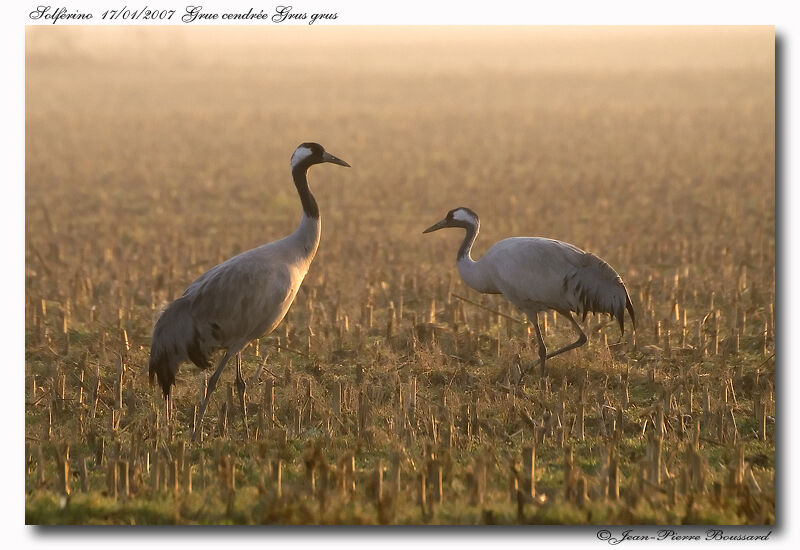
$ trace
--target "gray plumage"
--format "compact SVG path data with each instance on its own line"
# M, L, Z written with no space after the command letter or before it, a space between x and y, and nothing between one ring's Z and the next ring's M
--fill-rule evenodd
M320 225L304 215L300 227L289 237L242 253L216 266L191 283L182 296L167 306L155 325L151 349L150 375L157 375L165 394L169 393L180 364L188 360L203 369L211 368L210 357L215 351L221 349L240 349L253 339L274 330L286 314L307 272L318 246ZM298 247L296 243L303 238L309 242L308 247Z
M317 143L304 143L299 146L292 157L292 174L303 208L302 220L295 232L284 238L241 253L212 268L191 283L182 296L168 305L155 324L151 346L149 369L150 379L157 377L167 400L180 364L188 360L204 370L211 367L211 355L218 350L226 350L211 379L200 414L201 419L210 395L226 363L252 340L274 330L288 311L310 266L319 244L321 227L318 207L309 189L306 174L310 166L325 162L350 166L345 162L328 153ZM239 366L237 370L237 382L243 383Z
M585 319L587 313L606 313L617 319L621 333L624 333L624 313L627 308L635 330L635 312L622 279L610 265L598 257L567 243L551 239L535 237L515 237L502 240L491 246L479 261L472 260L470 252L479 231L480 222L476 212L462 207L450 211L446 218L427 229L425 233L448 227L459 227L466 230L466 235L457 255L457 265L460 276L471 288L484 293L501 294L528 316L536 332L542 369L546 359L583 345L587 338L570 313L575 311ZM553 353L547 353L538 324L538 312L553 309L568 318L580 335L576 342Z

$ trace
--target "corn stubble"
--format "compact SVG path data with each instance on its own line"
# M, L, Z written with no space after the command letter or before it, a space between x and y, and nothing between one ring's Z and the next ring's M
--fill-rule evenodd
M326 57L355 56L340 72L295 51L305 36L293 30L267 35L235 31L136 29L72 29L28 29L26 192L26 520L30 523L416 523L461 524L506 523L774 523L775 363L773 82L769 57L706 58L714 71L676 65L629 74L612 64L605 71L586 68L616 59L613 44L552 70L538 47L554 37L516 28L512 41L486 29L436 30L423 48L416 30L361 34L370 49L334 29L318 29L312 40L327 41ZM319 173L311 180L325 220L321 248L289 314L275 332L253 343L242 353L248 384L244 412L234 395L232 366L210 405L199 443L188 442L208 375L185 365L178 376L168 425L159 389L147 386L146 366L152 325L161 308L204 270L234 254L290 232L300 212L288 172L288 155L297 143L314 138L332 146L354 165L352 173ZM546 378L528 370L536 349L522 315L500 297L479 295L463 285L455 270L456 238L426 239L420 232L443 211L463 203L479 209L485 222L477 253L501 237L530 234L559 238L596 252L621 271L636 307L640 330L617 343L618 331L607 318L586 318L587 346L550 361ZM570 342L569 323L548 312L539 322L550 346ZM713 41L772 46L767 30L716 34ZM436 32L469 36L474 58L447 40L437 40ZM472 70L488 54L508 67ZM713 39L685 30L694 45Z

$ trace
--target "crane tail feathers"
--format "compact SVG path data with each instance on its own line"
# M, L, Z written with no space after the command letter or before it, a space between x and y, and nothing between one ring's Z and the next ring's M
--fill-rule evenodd
M618 309L614 312L614 316L618 321L621 334L623 336L625 331L624 322L624 318L625 310L627 310L630 316L634 332L636 331L635 313L627 289L623 283L621 283L624 294L624 305L620 302Z
M625 331L624 316L626 309L630 314L634 332L636 328L634 309L625 285L618 273L603 260L589 253L585 253L582 259L583 263L580 268L565 276L562 285L563 292L569 295L573 309L585 320L589 312L610 314L618 323L622 335Z
M631 301L629 296L626 290L626 308L630 316L633 327L634 333L636 330L636 325L635 312Z
M189 302L180 298L167 306L155 324L151 346L149 366L149 376L151 383L157 378L165 398L169 396L171 387L175 382L175 377L182 362L188 359L203 369L211 367L210 358L211 350L199 333L191 313L191 307Z
M169 396L171 387L174 383L177 370L177 364L174 369L171 367L168 354L158 351L155 352L151 350L151 354L149 364L149 379L151 384L154 384L156 376L165 398Z

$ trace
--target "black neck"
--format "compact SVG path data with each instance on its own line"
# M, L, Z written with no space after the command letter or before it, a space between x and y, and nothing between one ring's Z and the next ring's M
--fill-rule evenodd
M470 253L471 248L478 234L478 226L471 224L465 224L461 226L466 230L466 232L464 240L458 252L457 260L468 258Z
M320 215L317 203L309 188L307 178L307 173L309 165L302 163L292 169L292 174L296 188L300 197L303 209L306 215L311 218L318 219Z

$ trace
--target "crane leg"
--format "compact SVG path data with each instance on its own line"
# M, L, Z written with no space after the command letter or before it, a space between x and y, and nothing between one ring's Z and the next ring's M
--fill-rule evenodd
M242 361L241 350L237 355L237 364L236 385L239 396L241 408L241 413L243 421L246 439L249 439L249 432L247 420L246 395L246 383L243 377L242 370Z
M532 319L536 337L538 345L539 363L541 364L541 373L543 377L545 370L545 361L547 357L547 352L545 344L538 323L538 315L534 315Z
M544 372L544 361L555 356L583 345L587 342L587 338L580 326L569 311L563 311L557 310L559 314L567 318L575 329L580 334L576 341L569 345L550 353L545 354L543 359L541 355L541 344L540 347L540 359L532 365L534 366L540 361L542 364L542 372ZM538 322L533 325L536 329L537 337L541 337L538 328Z
M232 355L231 351L226 351L216 370L208 382L206 393L201 405L194 428L192 439L193 442L197 441L202 429L202 422L210 397L225 366Z

